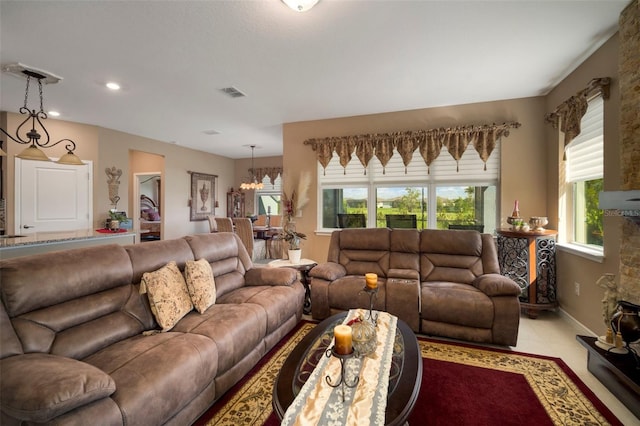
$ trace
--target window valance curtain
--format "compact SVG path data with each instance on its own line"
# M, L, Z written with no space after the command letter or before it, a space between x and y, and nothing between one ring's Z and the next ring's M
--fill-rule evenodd
M253 169L255 170L249 169L247 170L255 176L256 176L258 182L262 182L265 176L268 177L272 186L279 175L282 175L283 167L261 167Z
M587 101L594 96L601 94L604 99L608 99L609 95L610 78L605 77L603 78L595 78L590 81L587 87L581 90L559 105L553 112L549 113L545 116L545 121L550 122L555 129L559 127L564 134L564 146L565 150L574 138L579 135L581 131L580 127L581 121L587 110Z
M428 170L432 162L440 155L441 150L444 146L457 163L462 156L468 145L472 144L485 164L495 147L496 141L503 136L508 136L510 128L519 128L521 123L513 122L500 124L460 126L456 127L378 134L366 134L351 136L320 138L315 138L304 141L304 145L310 145L316 153L319 162L325 170L334 153L339 157L341 166L345 168L351 160L354 153L366 171L369 161L375 156L380 162L384 169L396 150L401 157L405 166L405 171L411 160L414 152L418 149L427 166Z

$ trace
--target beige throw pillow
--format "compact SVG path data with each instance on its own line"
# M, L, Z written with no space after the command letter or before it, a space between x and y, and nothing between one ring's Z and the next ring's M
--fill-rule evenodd
M157 271L144 273L141 281L140 292L143 293L147 292L151 308L154 315L163 332L171 329L176 325L178 321L193 309L193 307L184 278L177 266L176 261L172 261Z
M214 276L209 262L205 259L200 259L197 261L187 261L185 268L185 276L187 286L191 300L197 311L201 314L216 302L216 292Z

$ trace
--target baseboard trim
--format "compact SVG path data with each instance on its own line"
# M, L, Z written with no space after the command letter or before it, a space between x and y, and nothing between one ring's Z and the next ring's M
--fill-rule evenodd
M568 313L563 309L559 306L558 311L560 316L566 321L570 322L583 331L581 334L588 335L588 336L597 337L598 335L596 334Z

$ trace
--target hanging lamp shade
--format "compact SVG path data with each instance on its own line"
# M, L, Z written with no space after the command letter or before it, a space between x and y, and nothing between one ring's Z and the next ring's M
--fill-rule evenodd
M84 164L80 158L72 152L70 151L59 158L60 159L56 162L60 164L71 165L84 165Z
M23 150L20 154L17 155L18 158L29 160L44 161L51 161L42 150L32 145Z

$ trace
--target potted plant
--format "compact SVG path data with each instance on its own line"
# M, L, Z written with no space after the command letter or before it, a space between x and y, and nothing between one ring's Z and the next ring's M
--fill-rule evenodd
M302 239L306 239L306 235L302 233L298 232L294 229L289 228L285 227L281 234L281 238L289 244L288 253L290 262L296 264L300 262L301 256L301 252L300 243Z
M108 213L109 217L108 224L108 229L112 230L113 231L118 231L120 227L120 223L128 220L126 216L123 212L119 212L114 210L109 210Z

